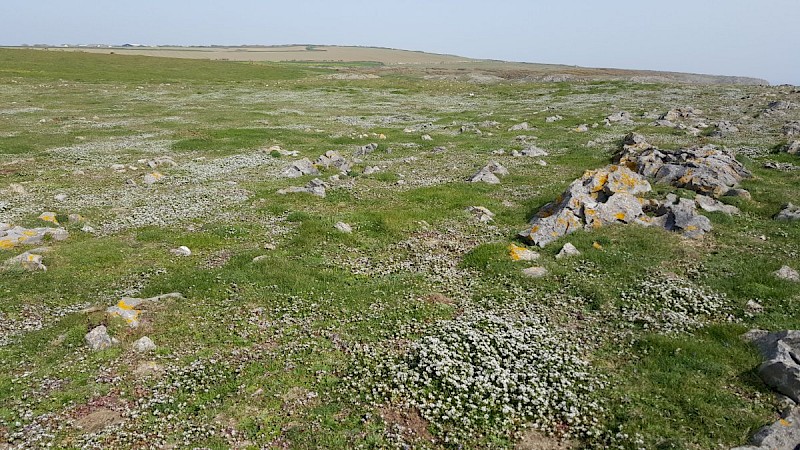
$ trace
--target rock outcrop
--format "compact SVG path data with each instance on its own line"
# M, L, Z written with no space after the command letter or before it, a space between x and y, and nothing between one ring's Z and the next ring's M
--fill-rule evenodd
M149 304L156 303L168 299L183 299L183 295L176 292L148 298L132 298L124 297L115 305L107 308L106 312L113 317L118 316L125 320L131 328L135 328L139 326L140 322L139 318L142 311Z
M40 227L38 228L26 228L3 223L0 226L0 249L10 249L20 245L39 245L43 243L48 236L55 241L62 241L68 238L69 234L67 230L63 228Z
M307 175L317 175L319 172L312 162L307 157L293 162L282 171L280 175L287 178L295 178Z

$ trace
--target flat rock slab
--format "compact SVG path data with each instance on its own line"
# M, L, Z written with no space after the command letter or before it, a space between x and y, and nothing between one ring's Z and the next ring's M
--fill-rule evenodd
M5 230L0 231L0 249L11 249L19 245L39 245L43 243L46 237L49 237L56 241L62 241L68 238L69 234L67 230L63 228L40 227L38 228L26 228L18 226L9 227Z
M135 328L139 326L140 322L139 317L146 303L156 303L168 299L183 299L183 294L175 292L148 298L132 298L124 297L115 305L107 308L106 311L109 315L120 317L126 321L131 328Z

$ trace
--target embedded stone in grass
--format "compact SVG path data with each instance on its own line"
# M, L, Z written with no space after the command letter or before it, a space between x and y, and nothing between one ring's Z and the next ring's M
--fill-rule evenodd
M553 115L555 116L550 116L546 117L545 121L548 123L551 123L563 120L563 117L559 115Z
M315 178L309 182L306 186L302 187L294 186L278 190L277 193L283 195L289 193L308 193L322 198L326 197L326 183L319 178Z
M522 270L523 275L532 278L540 278L546 276L548 272L547 268L534 266L535 267L530 267Z
M42 227L29 229L18 226L14 226L0 232L0 250L5 249L11 249L19 245L38 245L44 242L45 237L49 237L56 241L62 241L68 238L69 234L64 228L60 228Z
M750 445L740 447L736 447L730 450L795 450L800 442L800 408L793 408L785 414L777 421L760 429L750 440Z
M431 141L434 139L431 136L427 134L423 134L421 137L422 140L425 141Z
M15 257L13 257L5 261L4 266L7 267L19 266L28 271L46 271L47 267L42 262L43 256L34 251L27 251ZM42 250L41 248L36 250Z
M117 343L117 340L110 337L108 333L107 328L103 325L99 325L91 330L90 332L85 335L85 340L89 348L94 351L106 349Z
M330 168L332 167L338 169L342 173L348 173L351 169L352 165L341 155L335 151L328 151L322 155L316 160L315 164L318 166L322 166L326 168Z
M573 131L581 133L583 132L587 132L589 129L588 124L580 124L582 125L578 125Z
M695 198L697 205L701 207L704 211L711 212L722 212L729 215L736 215L740 214L740 210L735 206L731 205L727 205L713 198L702 195L697 195Z
M625 125L633 124L632 118L629 112L625 111L620 111L610 115L606 117L604 121L607 126L613 123L617 123Z
M477 220L481 222L486 223L493 221L495 214L486 208L482 206L470 206L466 208L466 211L471 213Z
M164 179L165 177L164 175L159 172L152 172L144 175L143 182L146 184L150 185L158 182Z
M59 193L61 194L57 194L53 197L55 201L62 202L66 201L68 197L68 195L63 193Z
M773 273L775 276L780 279L789 281L800 282L800 273L796 270L792 268L787 265L785 265Z
M139 353L143 353L152 351L156 349L156 346L152 340L147 336L143 336L137 340L133 343L132 348Z
M562 248L556 256L557 260L565 257L574 256L580 255L582 253L572 244L567 241Z
M349 234L352 233L352 228L349 224L339 221L341 222L337 222L334 226L337 230L343 233Z
M377 149L379 144L375 143L371 143L360 147L354 152L354 156L356 157L360 157L365 156L371 153Z
M507 130L509 131L520 131L529 130L530 128L528 122L521 122L523 123L516 124L512 126Z
M52 212L42 212L38 218L43 221L52 223L56 225L60 225L57 219L56 218L56 213Z
M508 247L510 258L515 261L531 261L539 259L540 254L527 248L511 243Z
M139 326L140 322L139 318L142 311L149 303L156 303L168 299L183 299L183 294L176 292L165 294L148 298L134 298L124 297L115 305L107 308L106 312L113 317L120 317L126 321L131 328L135 328ZM136 309L140 307L143 309Z
M758 372L763 381L778 392L787 396L796 403L800 403L800 365L796 356L800 353L800 330L787 330L776 332L770 332L762 330L752 330L742 336L746 340L752 342L758 349L765 361L760 365Z
M490 161L489 163L467 180L471 182L483 182L491 184L499 184L500 180L497 175L503 176L509 173L505 167L494 161Z
M180 247L173 249L170 250L170 253L177 256L191 256L192 252L188 247L184 246L180 246Z
M796 206L791 203L787 203L789 204L784 205L780 212L775 215L774 219L781 221L793 221L800 220L800 206Z
M365 168L363 172L364 175L370 175L381 171L380 167L376 166L369 166Z

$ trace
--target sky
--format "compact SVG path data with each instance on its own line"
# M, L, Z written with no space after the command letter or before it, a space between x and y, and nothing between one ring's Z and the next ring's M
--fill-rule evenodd
M549 0L395 0L304 0L288 1L246 0L137 0L120 1L78 0L1 0L0 5L0 45L42 44L116 44L183 45L304 44L377 46L489 59L631 69L643 69L758 77L775 84L800 84L800 0Z

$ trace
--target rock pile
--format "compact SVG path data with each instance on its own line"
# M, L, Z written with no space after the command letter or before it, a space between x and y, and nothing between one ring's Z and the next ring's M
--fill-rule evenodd
M625 137L622 151L615 154L614 163L623 164L642 175L653 179L657 182L691 190L717 199L736 187L742 180L751 176L750 172L736 160L733 154L724 149L720 149L712 145L675 150L663 150L647 144L641 136L633 134Z
M357 157L361 157L373 152L373 151L377 150L379 144L375 143L371 143L360 147L355 151L354 156Z
M346 174L351 170L352 166L350 162L345 159L342 155L335 151L328 151L322 155L315 161L315 165L324 167L328 169L332 167L338 169L342 173Z

